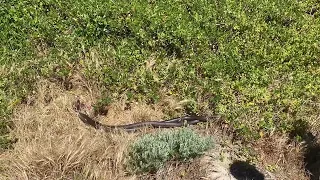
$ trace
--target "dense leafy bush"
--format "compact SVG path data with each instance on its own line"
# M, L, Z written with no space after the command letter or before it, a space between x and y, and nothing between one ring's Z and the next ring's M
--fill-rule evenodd
M170 160L178 160L185 161L200 155L209 148L213 145L212 139L199 136L195 132L188 128L181 128L183 129L172 131L168 131L162 132L152 135L149 134L144 136L133 144L131 147L129 154L128 166L135 172L154 172L163 167L166 162Z
M278 131L287 132L291 130L294 122L298 120L308 121L319 113L320 75L319 69L320 45L320 30L319 3L315 0L298 1L286 0L245 0L235 1L231 0L211 1L207 0L181 1L167 0L163 1L141 0L126 1L78 0L73 1L49 0L2 0L0 8L0 62L3 66L0 73L0 109L1 117L7 117L14 105L19 103L33 88L33 82L40 77L54 77L60 80L66 80L72 72L72 65L80 63L85 69L84 73L89 80L98 82L108 96L116 99L119 94L125 94L132 100L145 100L152 103L159 99L161 90L166 89L168 93L183 98L188 98L197 101L194 111L202 111L202 104L208 104L212 111L223 115L225 121L234 127L237 132L249 138L256 137L260 134Z

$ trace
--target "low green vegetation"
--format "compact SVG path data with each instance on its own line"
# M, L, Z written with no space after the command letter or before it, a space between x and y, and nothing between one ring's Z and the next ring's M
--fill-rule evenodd
M171 160L176 160L185 161L203 154L206 150L213 146L213 140L209 137L202 137L197 134L189 128L183 128L178 130L172 131L166 131L154 134L155 135L146 135L142 137L133 144L130 149L129 153L128 166L132 171L136 173L149 172L156 172L157 170L165 165L165 163Z
M319 112L320 76L320 6L317 0L294 1L290 0L243 0L237 1L229 0L211 1L207 0L179 1L167 0L163 1L145 0L119 1L85 0L1 0L0 13L0 100L1 136L7 133L6 126L13 109L16 105L24 101L25 97L34 89L34 83L40 78L48 78L67 84L76 66L81 67L87 79L100 85L105 96L101 99L115 100L124 93L129 97L129 101L141 100L153 103L158 101L163 90L182 99L190 99L195 101L191 107L193 111L201 113L206 106L215 113L222 115L224 122L234 128L235 132L248 139L257 138L264 134L279 132L287 133L291 131L296 121L314 121Z

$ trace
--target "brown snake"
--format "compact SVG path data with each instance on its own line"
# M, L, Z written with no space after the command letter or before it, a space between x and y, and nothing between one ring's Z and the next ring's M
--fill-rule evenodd
M106 132L109 132L118 129L122 129L126 131L127 132L134 132L140 128L143 127L165 128L180 127L189 125L193 125L202 122L206 122L207 118L200 116L185 116L168 120L162 121L148 121L129 124L125 125L113 126L103 124L91 118L87 115L83 113L79 112L78 111L78 116L82 122L91 126L95 128L96 129L100 129Z
M183 127L181 126L193 125L202 122L206 122L209 120L205 117L201 116L185 116L178 118L174 118L169 120L161 121L148 121L135 123L124 125L114 126L110 125L106 125L99 122L90 117L86 114L80 112L81 106L82 105L78 99L75 104L75 110L78 114L78 116L82 122L95 128L95 129L99 129L108 132L118 129L122 129L128 132L134 132L140 128L143 127L164 128Z

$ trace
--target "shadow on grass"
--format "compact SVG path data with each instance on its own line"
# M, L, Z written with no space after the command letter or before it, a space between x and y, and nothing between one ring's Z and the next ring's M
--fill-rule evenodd
M310 176L310 180L319 180L320 178L320 145L318 141L316 136L309 131L310 128L308 123L304 121L300 120L295 122L294 127L290 134L290 136L291 140L295 140L299 139L305 143L304 160L305 168L305 172Z
M246 179L255 180L263 180L265 179L264 175L253 166L246 162L242 161L236 161L232 163L229 170L230 170L230 173L238 180L248 180Z
M305 167L306 172L310 175L310 180L319 180L320 178L320 145L317 143L313 143L311 144L307 144L307 148L305 153L304 154L304 161L306 166Z

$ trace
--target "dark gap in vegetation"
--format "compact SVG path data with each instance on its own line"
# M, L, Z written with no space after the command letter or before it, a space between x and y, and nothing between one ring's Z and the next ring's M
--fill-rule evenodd
M309 123L302 120L297 120L299 121L294 122L293 128L289 135L290 139L293 141L303 142L305 146L304 152L304 156L305 172L310 176L310 180L318 180L320 176L320 146L318 137L313 134L310 131Z
M104 116L108 114L109 108L110 103L112 103L112 98L108 97L110 96L104 95L98 102L93 105L94 113L95 116L100 115L104 115Z
M310 175L310 179L313 180L318 180L320 176L320 144L316 141L318 141L316 137L310 133L308 133L308 135L311 140L312 141L307 142L306 149L304 155L304 161L306 166L305 167L306 173Z

